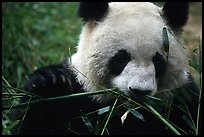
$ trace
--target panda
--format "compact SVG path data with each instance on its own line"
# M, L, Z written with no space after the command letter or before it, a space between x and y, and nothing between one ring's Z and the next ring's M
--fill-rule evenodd
M97 94L85 96L81 96L69 99L63 99L59 101L42 102L34 105L28 106L21 117L23 119L18 130L18 134L69 134L77 135L100 134L110 135L147 134L174 134L171 129L152 113L143 107L133 106L145 102L152 103L152 106L156 106L158 112L170 121L181 134L193 134L193 129L186 123L184 119L189 117L188 113L182 109L181 102L183 102L188 109L193 120L196 121L199 91L189 71L188 61L185 50L179 41L183 26L187 23L189 6L187 2L177 3L165 2L162 8L148 2L127 2L95 3L83 2L79 4L78 14L84 23L80 36L76 51L70 58L61 63L43 67L36 70L31 74L25 85L25 90L35 95L31 98L25 97L21 100L22 103L39 99L58 97L80 93L94 93L101 90L109 91L105 94ZM154 103L154 99L150 97L164 100L171 103L171 114L165 117L166 107L161 103ZM166 32L168 39L167 50L165 49L163 32ZM137 108L133 113L127 113L130 108ZM109 89L113 89L116 93L110 92Z

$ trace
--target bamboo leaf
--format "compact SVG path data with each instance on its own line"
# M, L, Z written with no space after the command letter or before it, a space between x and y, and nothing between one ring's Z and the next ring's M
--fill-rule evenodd
M151 110L153 114L167 126L173 133L177 135L181 135L180 132L177 131L165 118L161 116L162 115L158 113L151 105L144 103L147 108L149 108L150 112Z
M123 125L126 119L129 112L130 111L126 111L121 117L121 121L122 125Z
M102 130L101 135L103 135L107 126L108 123L112 115L114 109L118 100L118 99L117 97L114 103L108 116L107 120L106 120Z
M191 120L184 115L182 117L185 122L191 129L195 130L195 127L192 125L194 125Z
M54 97L46 98L42 98L31 101L28 103L29 102L18 104L20 105L16 105L12 106L12 108L9 106L3 106L2 110L14 109L19 108L26 107L28 104L32 106L32 105L36 105L42 103L51 102L62 101L75 98L83 96L85 96L99 94L103 94L107 93L107 90L101 90L92 92L79 93L73 94L62 96Z
M16 121L12 123L12 124L5 128L4 129L2 132L3 135L7 134L7 132L11 130L13 128L20 123L20 120L16 120Z
M193 62L189 60L189 65L195 69L196 70L200 72L201 72L201 65L195 62Z
M163 42L164 50L165 51L167 55L166 55L168 59L169 49L169 40L168 36L167 29L166 27L163 27L162 32L162 38Z
M93 133L94 129L93 131L93 127L90 121L87 116L85 116L81 111L82 115L81 117L84 123L88 129L90 133Z
M97 120L95 126L94 130L93 135L99 135L100 133L100 122L98 121Z
M110 106L108 106L103 108L102 108L98 110L98 115L100 115L104 113L109 111L110 110Z
M192 52L193 55L196 51L197 53L198 48L195 48Z
M145 122L145 119L142 114L141 114L135 109L130 109L130 112L139 119Z

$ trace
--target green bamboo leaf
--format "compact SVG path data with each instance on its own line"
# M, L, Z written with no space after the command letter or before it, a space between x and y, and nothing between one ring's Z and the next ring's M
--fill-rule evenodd
M189 60L189 65L195 69L196 70L200 72L201 72L201 65L195 62L193 62Z
M195 48L192 52L192 54L198 51L198 48Z
M195 130L195 128L193 122L188 118L186 117L188 116L183 115L182 117L185 122L191 129Z
M17 69L17 76L18 80L17 83L17 87L20 87L20 83L22 83L22 77L23 69L21 64L18 64Z
M173 127L163 116L154 109L151 105L144 103L145 106L151 111L152 111L153 114L167 126L172 132L173 133L177 135L182 135L176 130L177 129Z
M143 121L145 121L145 119L142 114L141 114L135 109L129 109L131 113L139 119Z
M105 122L105 123L102 129L101 135L103 135L106 129L108 123L112 115L114 109L118 100L118 99L117 97L111 109L107 119ZM119 96L118 95L118 97L119 97Z
M104 113L109 111L110 110L110 106L108 106L103 108L102 108L98 110L98 115L100 115Z
M90 121L87 116L84 115L82 111L81 114L82 112L82 116L81 117L84 123L87 127L90 133L93 133L94 129L93 131L93 127Z
M97 120L95 126L94 130L93 135L99 135L100 133L100 122L98 121Z
M8 131L9 131L13 128L20 123L20 120L17 120L15 121L10 125L7 127L3 129L2 134L2 135L6 135Z
M167 29L166 27L163 27L162 32L162 38L163 42L164 50L167 54L167 58L168 58L169 48L169 40L168 36Z
M15 109L25 107L27 107L27 105L36 105L42 103L48 102L63 101L71 98L71 99L82 96L86 96L90 95L101 94L107 93L107 90L98 90L100 91L90 92L86 92L73 94L62 96L54 97L46 98L42 98L34 100L29 102L23 103L16 105L12 106L12 109L11 106L3 106L2 110Z
M148 99L151 99L155 101L162 101L162 99L160 99L160 98L148 95L147 94Z

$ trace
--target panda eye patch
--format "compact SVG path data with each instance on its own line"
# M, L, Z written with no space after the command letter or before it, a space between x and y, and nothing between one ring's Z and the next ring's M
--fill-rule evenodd
M108 65L108 69L109 69L111 74L115 75L119 75L123 70L127 64L130 60L130 58L131 60L130 55L126 50L122 49L123 50L120 50L109 60Z
M167 63L162 55L158 52L156 52L156 54L153 58L152 60L155 68L156 73L156 77L158 77L162 75L165 71L166 69Z

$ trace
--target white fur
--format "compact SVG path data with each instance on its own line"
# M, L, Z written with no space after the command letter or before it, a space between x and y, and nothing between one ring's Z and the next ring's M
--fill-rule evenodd
M128 63L124 70L120 75L113 79L113 86L117 87L127 95L129 95L128 90L129 92L129 87L133 88L131 89L139 89L143 91L147 90L151 90L153 93L156 92L157 89L155 75L154 67L152 63L148 65L141 63L139 66L137 62L132 61Z
M157 87L157 82L155 76L154 66L152 62L152 59L156 52L164 54L162 39L162 28L166 25L160 14L161 10L160 8L151 3L132 2L126 3L118 2L120 3L109 3L108 13L104 19L96 24L93 22L87 22L84 26L81 33L76 53L72 57L72 64L77 75L78 80L84 87L85 91L95 91L107 86L106 83L110 78L112 82L112 87L118 88L127 95L129 86L141 89L142 90L153 90L152 94L156 93L157 90L169 89L181 86L187 78L186 72L188 71L186 56L184 50L172 34L172 33L168 32L170 44L168 63L167 70L163 78L163 83L161 87ZM107 64L109 59L115 55L119 49L125 49L131 56L131 61L127 65L119 76L113 77L108 76ZM112 95L96 95L95 98L102 102L106 102L112 99Z

